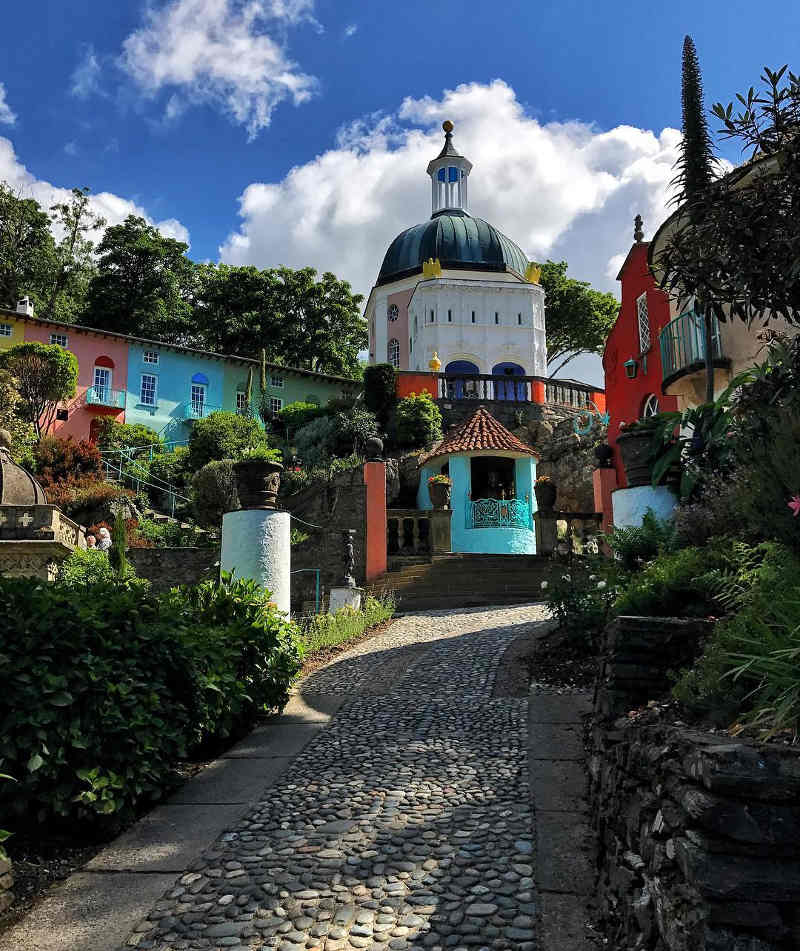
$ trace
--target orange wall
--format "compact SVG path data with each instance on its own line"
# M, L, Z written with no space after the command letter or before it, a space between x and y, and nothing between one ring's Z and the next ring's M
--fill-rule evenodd
M418 395L423 392L428 392L432 397L436 398L438 394L437 379L433 374L427 373L418 373L407 372L403 373L398 373L396 377L396 395L399 400L414 393Z
M366 489L366 581L372 581L383 575L387 569L387 525L386 502L386 468L384 462L367 462L364 466L364 477Z

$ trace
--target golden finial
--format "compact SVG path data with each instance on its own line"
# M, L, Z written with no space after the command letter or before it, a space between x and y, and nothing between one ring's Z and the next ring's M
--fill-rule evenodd
M430 278L439 278L442 274L442 270L440 262L438 258L436 259L430 258L423 262L423 277Z
M433 355L428 365L430 370L435 373L440 372L442 365L440 358L439 360L438 352L434 351Z
M445 120L442 125L443 130L447 133L452 133L454 126L453 122L449 120Z
M525 278L529 283L538 284L541 276L541 267L533 262L532 262L526 267Z

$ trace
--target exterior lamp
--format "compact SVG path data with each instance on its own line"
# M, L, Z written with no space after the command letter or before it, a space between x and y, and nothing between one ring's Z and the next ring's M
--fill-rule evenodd
M636 378L638 370L638 364L636 360L630 359L624 363L625 374L628 379L632 379Z

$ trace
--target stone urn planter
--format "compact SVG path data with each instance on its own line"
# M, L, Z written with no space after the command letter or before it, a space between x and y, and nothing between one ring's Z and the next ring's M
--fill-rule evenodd
M545 481L541 482L536 482L534 486L534 493L536 498L538 511L550 511L554 509L558 491L556 485L550 481Z
M617 438L617 445L621 454L628 487L650 485L652 469L651 457L654 431L650 428L623 430Z
M433 507L437 509L449 509L451 500L451 484L440 482L431 482L429 485L429 493Z
M607 443L601 443L594 448L594 455L597 461L599 468L613 468L613 448Z
M261 458L245 458L235 463L233 468L236 476L239 499L243 509L275 509L283 465L278 462Z

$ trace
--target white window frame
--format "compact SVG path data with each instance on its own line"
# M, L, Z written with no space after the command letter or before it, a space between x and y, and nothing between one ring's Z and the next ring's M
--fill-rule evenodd
M387 362L395 368L399 368L400 362L400 344L398 338L392 338L388 341L387 348Z
M387 320L391 322L395 322L399 317L399 307L395 304L390 304L387 309Z
M236 410L240 413L244 412L248 407L247 392L243 390L236 390Z
M204 415L206 403L207 391L207 384L192 382L190 385L190 402L193 412L199 411L201 417Z
M276 413L280 412L283 407L283 399L276 397L270 397L270 408L271 412Z
M158 406L158 378L155 374L143 373L140 378L139 404L143 406L154 407ZM152 380L152 401L145 400L145 379Z
M160 359L160 355L158 351L148 350L144 350L142 357L142 362L151 365L155 366L159 365Z
M270 375L269 380L270 386L274 388L284 388L284 377L281 375Z
M49 337L50 345L58 345L65 349L68 349L68 334L51 333Z
M0 337L13 337L13 326L8 323L0 323Z
M93 369L93 389L97 395L100 388L107 391L105 399L110 399L113 382L113 374L111 368L100 366L95 366ZM98 384L98 371L102 374L107 374L108 382L107 384Z
M652 344L652 338L647 299L647 292L643 292L636 300L638 333L639 337L640 354L648 353L651 348Z
M642 409L641 418L646 419L657 415L660 411L659 401L656 394L649 394L644 403Z

